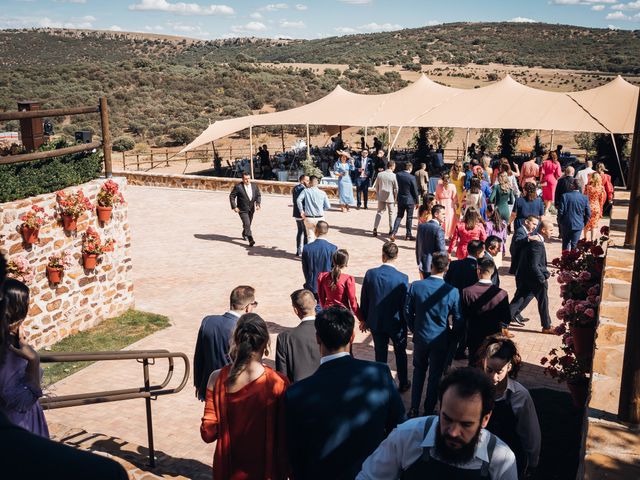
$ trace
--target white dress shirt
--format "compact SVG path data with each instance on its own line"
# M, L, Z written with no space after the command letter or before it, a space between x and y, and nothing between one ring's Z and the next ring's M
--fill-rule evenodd
M541 445L541 434L539 422L533 401L527 389L518 382L509 378L506 391L498 400L504 399L508 390L510 397L511 408L517 420L516 431L521 441L522 447L527 456L529 467L536 467L538 464Z
M357 475L356 480L388 480L400 478L401 473L412 465L422 456L423 448L430 448L430 453L433 458L446 463L437 455L435 447L436 431L440 422L436 419L425 437L424 433L425 423L429 417L418 417L397 426L372 454L367 458L363 464L361 472ZM489 465L490 480L518 480L515 456L506 444L498 439ZM454 465L458 468L479 470L485 462L489 462L487 446L490 436L488 431L482 429L473 458L467 463Z
M315 321L315 315L311 315L311 316L302 317L301 322L308 321Z
M251 199L252 201L253 195L252 186L250 182L248 185L243 183L243 186L247 195L250 201Z
M325 363L342 357L348 356L351 354L348 352L340 352L338 353L321 357L320 362L321 365Z

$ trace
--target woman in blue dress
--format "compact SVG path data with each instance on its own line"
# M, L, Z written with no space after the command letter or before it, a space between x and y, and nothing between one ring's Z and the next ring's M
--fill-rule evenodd
M339 178L338 183L339 199L341 211L349 211L349 207L355 204L353 193L353 186L351 178L351 172L355 169L354 164L348 152L339 150L338 152L339 158L334 167L334 175Z

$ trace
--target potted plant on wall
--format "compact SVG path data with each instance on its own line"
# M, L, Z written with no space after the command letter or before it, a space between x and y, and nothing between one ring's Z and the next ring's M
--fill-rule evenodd
M99 256L106 252L112 251L116 242L112 239L108 239L103 243L97 231L90 227L89 227L83 235L82 249L83 265L85 269L92 270L96 267Z
M40 229L45 222L50 217L44 213L45 209L34 204L31 209L19 219L23 222L20 227L21 233L25 244L32 244L37 243Z
M57 284L61 282L63 271L64 273L65 268L71 266L73 259L71 252L68 249L59 254L55 254L49 257L48 262L46 267L47 277L50 283Z
M74 193L70 193L68 194L63 191L56 192L57 200L64 226L64 230L69 232L77 230L77 219L86 211L92 208L91 202L89 200L84 194L82 190L79 190Z
M109 178L102 186L97 195L97 212L98 220L103 223L107 223L111 217L113 207L124 202L124 199L121 192L119 192L119 185Z
M18 256L10 259L7 264L7 276L15 279L21 281L26 284L30 283L34 278L33 268L29 264L28 260L23 256Z
M575 356L570 344L559 348L555 348L550 351L548 357L541 358L541 365L545 366L544 373L549 375L560 383L566 382L570 392L574 406L580 408L584 406L587 399L589 382L587 374L587 367L584 362Z

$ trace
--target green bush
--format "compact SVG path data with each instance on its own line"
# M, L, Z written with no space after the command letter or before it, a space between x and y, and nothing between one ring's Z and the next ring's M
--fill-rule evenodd
M116 138L113 142L112 147L113 151L123 152L133 149L135 145L135 141L130 137L126 136Z
M67 187L84 183L99 177L102 173L103 164L101 152L91 153L80 153L36 161L5 165L0 165L0 203L7 202L56 191ZM58 143L60 149L67 145Z

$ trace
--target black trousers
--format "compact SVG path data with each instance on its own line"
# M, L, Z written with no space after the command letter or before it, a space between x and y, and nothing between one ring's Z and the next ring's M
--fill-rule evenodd
M549 312L548 291L548 283L546 280L543 284L537 283L516 282L517 287L516 292L510 304L510 313L512 319L527 307L531 300L535 297L538 304L538 310L542 328L551 328L551 320Z
M239 211L239 215L241 219L243 227L243 234L248 238L252 237L251 226L252 221L255 210L251 209L253 210L247 211Z
M390 340L392 342L395 356L399 385L404 386L408 384L408 363L406 351L407 343L407 331L401 331L395 334L391 334L384 332L372 333L374 343L375 361L378 362L387 363L388 355L388 345Z
M361 204L361 197L365 197L363 199L364 207L368 209L368 191L370 184L369 178L364 179L358 178L355 180L356 186L356 195L357 199L356 203L359 208Z
M412 235L412 226L413 214L415 206L414 204L410 204L410 205L398 203L398 212L394 224L392 232L395 235L398 231L403 218L405 214L407 215L406 226L407 234L406 232L407 237Z
M296 219L297 230L296 239L296 243L297 251L300 252L302 251L302 247L308 243L308 239L307 232L306 228L304 224L304 220L300 219Z

